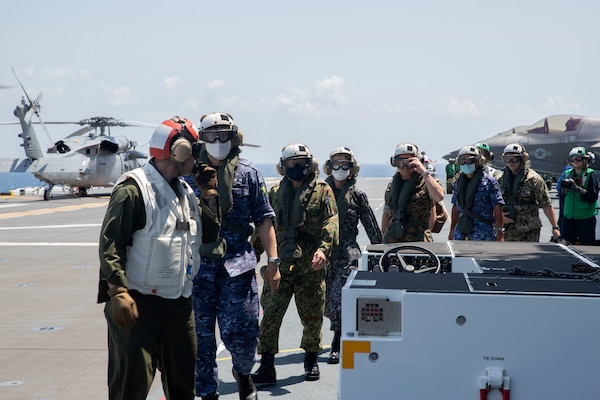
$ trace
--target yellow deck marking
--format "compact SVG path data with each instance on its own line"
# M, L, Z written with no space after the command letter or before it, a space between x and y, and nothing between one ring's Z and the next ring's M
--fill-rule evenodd
M69 206L65 206L53 208L48 208L18 212L14 212L2 214L0 214L0 219L18 218L26 216L31 216L48 214L60 212L65 212L78 210L82 209L91 208L103 207L107 205L107 202L98 202L94 203L87 203L79 205Z
M371 343L366 341L352 341L344 340L342 343L342 357L341 357L343 369L354 369L354 357L355 353L371 353L370 347Z

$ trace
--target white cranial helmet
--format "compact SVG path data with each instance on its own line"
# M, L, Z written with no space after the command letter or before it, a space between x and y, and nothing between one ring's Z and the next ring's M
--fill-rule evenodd
M306 158L313 159L309 149L306 145L299 143L292 143L285 146L282 150L281 161L284 161L290 158Z
M399 155L403 155L407 154L416 157L418 156L418 148L416 145L409 143L402 143L398 144L395 150L393 158Z
M508 154L515 154L522 155L526 152L523 146L519 144L515 143L506 146L503 151L503 155Z
M200 129L203 130L215 127L218 127L222 129L233 129L234 124L233 119L230 114L217 112L213 112L205 115L201 118L200 123Z
M479 148L478 150L474 145L471 145L463 147L459 150L458 157L460 157L462 155L469 155L476 156L480 156Z

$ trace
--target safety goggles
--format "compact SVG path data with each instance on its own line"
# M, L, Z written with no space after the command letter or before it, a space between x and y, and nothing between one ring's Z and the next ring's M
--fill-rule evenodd
M585 159L584 158L583 156L570 156L569 158L569 162L575 162L573 161L581 162Z
M205 142L209 143L213 143L218 139L221 143L225 143L232 138L233 131L229 130L205 130L201 132L201 139Z
M513 164L520 163L522 159L522 157L520 156L503 156L503 161L507 164Z
M401 168L410 169L410 160L406 158L400 158L400 156L396 156L394 159L395 165L396 167Z
M474 156L471 156L467 157L459 157L458 160L458 164L461 165L470 165L475 163L477 159L478 158Z
M331 160L330 165L332 170L339 170L340 168L344 170L348 170L354 166L354 163L350 161L344 160Z

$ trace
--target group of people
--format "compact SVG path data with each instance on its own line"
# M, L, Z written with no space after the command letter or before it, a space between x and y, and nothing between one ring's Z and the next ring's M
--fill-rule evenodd
M274 362L282 320L293 295L303 327L301 346L305 351L304 368L306 381L319 380L320 373L317 359L324 316L329 317L334 335L328 363L339 364L341 328L341 288L362 254L357 243L358 225L362 223L372 243L381 243L382 235L365 193L355 186L360 165L346 146L333 149L323 169L328 178L318 179L318 163L305 144L291 143L283 148L277 168L283 179L268 191L263 177L253 163L240 156L243 134L228 113L215 112L202 116L199 130L188 118L174 117L161 123L150 139L150 161L143 167L125 173L114 186L101 229L99 250L100 264L98 302L103 303L108 329L108 383L110 399L146 399L157 370L161 372L164 393L167 399L219 399L215 331L218 324L221 339L232 357L233 373L241 400L257 399L256 385L271 385L277 383ZM264 251L267 261L261 272L264 284L259 294L256 273L257 262ZM260 368L252 375L257 351L261 356ZM263 319L259 321L259 306L263 307Z
M437 204L443 204L444 189L427 168L425 156L413 143L399 143L389 161L397 170L386 189L381 230L365 193L355 185L360 166L349 147L334 147L323 167L326 179L319 179L319 165L306 144L292 142L283 148L276 168L283 178L269 190L255 164L240 155L244 136L229 113L217 112L202 116L199 129L188 119L176 116L161 123L150 138L150 160L145 166L125 173L114 186L102 226L99 245L100 267L98 302L103 304L108 330L108 375L109 399L145 400L158 368L166 399L219 399L216 330L232 357L233 371L241 400L257 400L257 385L277 384L275 365L281 323L293 295L303 328L300 347L304 350L304 375L307 382L320 379L318 360L324 316L329 318L333 338L327 364L340 363L341 319L341 290L352 270L357 269L361 251L357 242L358 228L362 223L371 244L422 241L434 241L431 232L435 222ZM485 145L462 147L456 160L461 172L452 178L452 211L449 240L538 240L541 224L536 210L541 206L553 227L553 237L588 243L589 223L582 220L594 214L599 181L588 165L585 153L573 154L561 183L565 198L560 231L545 183L529 166L527 153L521 145L508 145L502 156L506 166L499 179L486 166ZM260 270L264 285L259 292L256 269L263 252L267 263ZM256 353L260 354L260 367L252 374ZM264 317L258 320L261 305Z
M558 181L557 190L560 201L558 219L553 208L546 180L530 168L529 155L522 144L515 143L505 146L502 156L505 167L502 172L489 165L493 157L488 144L482 143L461 148L458 154L458 164L461 172L453 178L452 214L449 239L513 241L539 241L542 224L539 214L540 207L552 227L552 240L572 244L595 244L595 218L599 191L597 174L589 166L594 156L582 147L575 147L570 150L567 167ZM566 181L567 185L560 183Z

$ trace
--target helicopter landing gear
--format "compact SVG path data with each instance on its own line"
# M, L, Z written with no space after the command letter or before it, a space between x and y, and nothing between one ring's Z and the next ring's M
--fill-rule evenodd
M87 189L89 188L85 187L77 187L75 192L76 196L81 197L86 197L88 196Z

